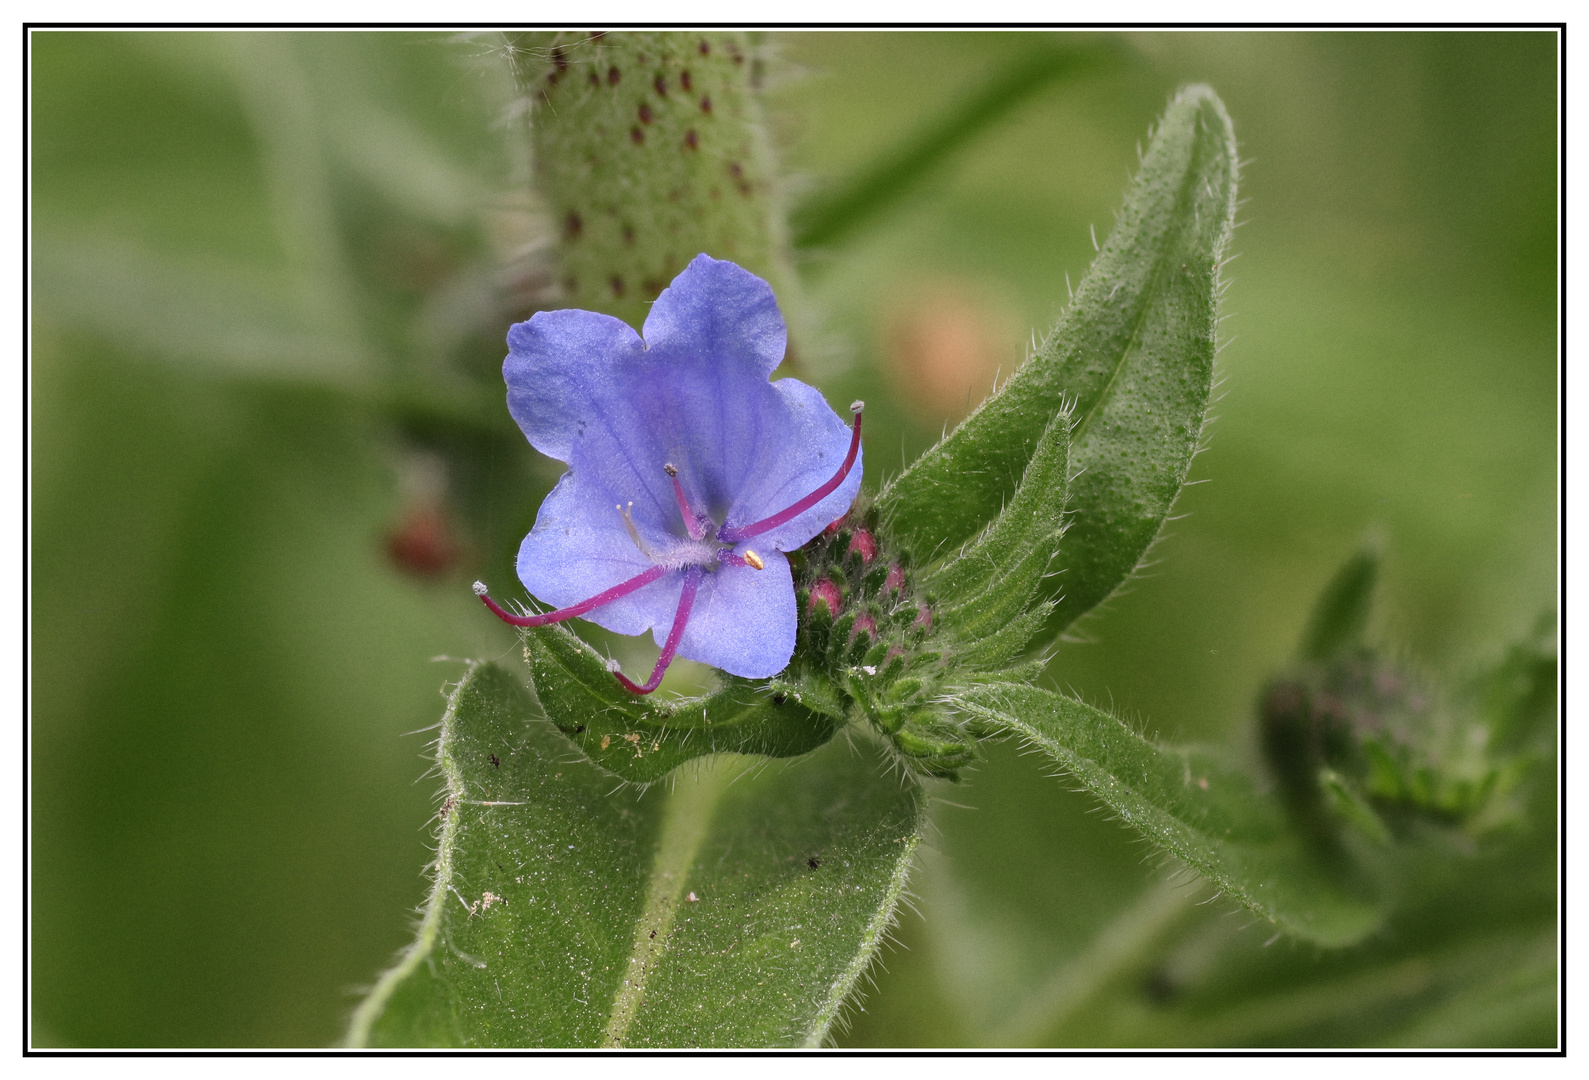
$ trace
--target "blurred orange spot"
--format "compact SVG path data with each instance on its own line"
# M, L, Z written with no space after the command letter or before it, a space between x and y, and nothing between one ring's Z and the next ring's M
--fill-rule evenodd
M886 323L885 354L895 387L917 412L931 419L956 420L975 408L991 392L995 376L1008 378L1023 357L1013 325L1015 320L1004 307L964 282L940 281L914 290L909 300L896 305Z

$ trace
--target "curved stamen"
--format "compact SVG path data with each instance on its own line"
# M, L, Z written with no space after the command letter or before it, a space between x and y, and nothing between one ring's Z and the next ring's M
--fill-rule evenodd
M619 671L613 672L618 681L629 691L636 695L649 694L656 689L675 655L687 623L694 600L704 572L700 566L692 566L686 572L678 608L673 624L650 678L644 685L637 685Z
M811 493L785 509L759 521L745 526L718 529L718 538L724 542L735 543L751 538L786 523L816 504L839 487L852 468L859 453L861 434L861 413L864 403L857 400L851 407L854 417L851 442L846 457L834 476Z
M675 496L686 528L692 540L701 540L705 535L705 524L702 518L693 511L678 479L678 470L673 464L667 463L662 467L671 480Z
M616 506L622 516L626 530L637 549L649 559L654 562L658 561L657 556L644 543L638 533L632 517L632 508L633 504L631 500L627 507L620 504Z
M508 613L489 597L483 583L476 582L473 589L486 606L504 622L519 627L533 627L554 623L581 616L598 607L621 598L655 581L669 571L665 566L653 566L640 574L589 599L570 606L539 615L518 616Z

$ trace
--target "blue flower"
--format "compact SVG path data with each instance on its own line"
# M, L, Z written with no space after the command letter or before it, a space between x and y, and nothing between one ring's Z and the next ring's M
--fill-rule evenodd
M675 654L746 678L770 677L786 667L794 650L797 614L791 572L783 553L800 547L849 508L860 485L860 402L850 431L816 389L794 379L768 380L785 352L786 328L770 286L744 269L701 254L656 298L640 336L617 318L582 310L543 311L510 329L504 370L510 412L536 449L569 465L521 546L516 569L528 592L558 610L531 616L511 616L475 586L483 601L506 622L529 627L579 616L623 635L651 631L663 651L648 682L637 685L616 671L619 681L637 695L653 691Z

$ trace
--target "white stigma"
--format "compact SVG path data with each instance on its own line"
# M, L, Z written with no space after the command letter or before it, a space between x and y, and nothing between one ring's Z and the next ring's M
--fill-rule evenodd
M488 592L488 588L483 582L476 580L472 586L473 591L476 596L485 596Z

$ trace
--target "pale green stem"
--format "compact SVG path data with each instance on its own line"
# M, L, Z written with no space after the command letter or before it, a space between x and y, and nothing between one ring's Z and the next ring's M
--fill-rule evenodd
M991 1045L1009 1047L1032 1046L1072 1016L1122 974L1141 963L1145 955L1158 944L1165 932L1190 911L1196 887L1162 878L1145 890L1136 902L1103 928L1082 953L1063 964L992 1037Z

